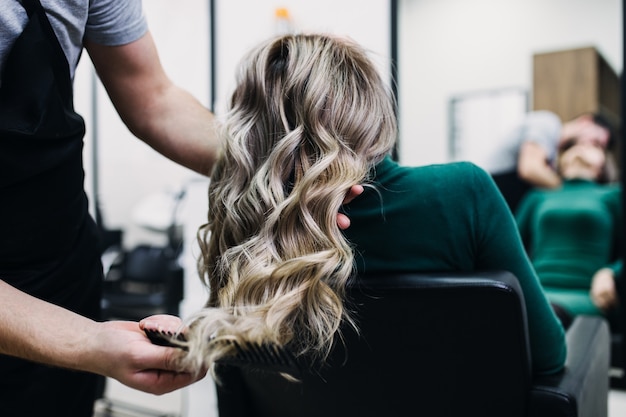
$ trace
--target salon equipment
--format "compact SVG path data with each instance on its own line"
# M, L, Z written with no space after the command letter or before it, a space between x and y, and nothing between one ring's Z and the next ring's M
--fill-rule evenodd
M183 298L184 286L184 272L179 260L182 249L181 229L177 221L177 210L185 194L184 188L179 192L165 198L165 204L162 197L158 202L153 199L140 210L135 211L134 221L145 229L164 234L167 242L163 245L149 244L140 244L127 250L116 247L111 248L102 255L105 274L104 288L102 301L103 319L120 319L137 321L154 314L166 314L179 315L179 304ZM154 206L158 206L160 201L165 210L156 210Z

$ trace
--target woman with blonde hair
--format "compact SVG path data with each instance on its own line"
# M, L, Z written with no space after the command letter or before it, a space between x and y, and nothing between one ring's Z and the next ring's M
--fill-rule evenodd
M525 293L529 320L533 365L538 374L560 371L565 359L564 331L546 300L522 246L512 217L489 175L470 163L408 168L400 166L389 157L397 132L393 99L365 50L350 40L321 34L279 36L258 46L244 60L223 126L225 146L211 177L208 222L199 232L201 249L200 272L211 293L206 307L190 318L187 336L188 361L197 367L208 366L233 351L232 344L223 341L271 343L287 347L297 355L308 354L322 358L328 354L342 321L353 322L344 304L344 290L347 282L358 274L383 270L442 271L509 270L517 276ZM352 184L364 184L365 192L343 208L351 220L351 227L343 232L337 225L336 214Z

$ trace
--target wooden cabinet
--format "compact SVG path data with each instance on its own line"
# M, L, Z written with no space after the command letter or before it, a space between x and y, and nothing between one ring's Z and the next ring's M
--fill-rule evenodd
M550 110L560 116L563 121L569 120L585 112L599 112L605 115L615 126L619 128L620 106L620 81L619 77L598 51L593 47L580 48L537 54L533 55L533 81L532 100L533 110Z

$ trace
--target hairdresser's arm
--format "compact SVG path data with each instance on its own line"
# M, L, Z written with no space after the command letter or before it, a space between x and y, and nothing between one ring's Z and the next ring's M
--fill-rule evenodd
M199 375L195 377L188 373L176 372L175 361L180 352L174 348L168 348L152 345L135 322L123 322L119 321L99 323L30 296L0 280L0 353L54 366L96 373L113 378L130 387L154 394L163 394L187 386L203 376Z
M547 162L547 154L543 147L538 143L531 141L526 141L521 145L518 160L518 174L520 178L537 187L546 188L557 188L561 183L561 179L555 171Z
M85 46L96 69L118 113L131 132L156 150L172 160L205 175L209 175L218 152L219 142L214 115L189 93L173 84L164 72L150 32L138 40L122 46L104 46L85 40Z

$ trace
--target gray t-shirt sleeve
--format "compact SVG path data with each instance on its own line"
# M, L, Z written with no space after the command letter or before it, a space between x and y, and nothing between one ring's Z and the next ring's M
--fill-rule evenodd
M553 160L556 154L556 150L561 133L562 123L557 115L548 111L535 111L528 114L521 128L519 146L523 142L534 142L543 147L549 160Z
M148 28L146 20L143 13L141 0L93 0L90 5L88 18L85 29L85 38L95 43L110 46L124 45L134 41L140 38L147 32Z
M522 120L509 132L503 136L498 146L491 149L483 164L483 168L493 175L511 172L516 169L520 149L523 143L528 141L535 142L544 148L549 161L552 162L556 154L556 149L561 132L561 121L557 115L548 111L534 111L526 114Z

